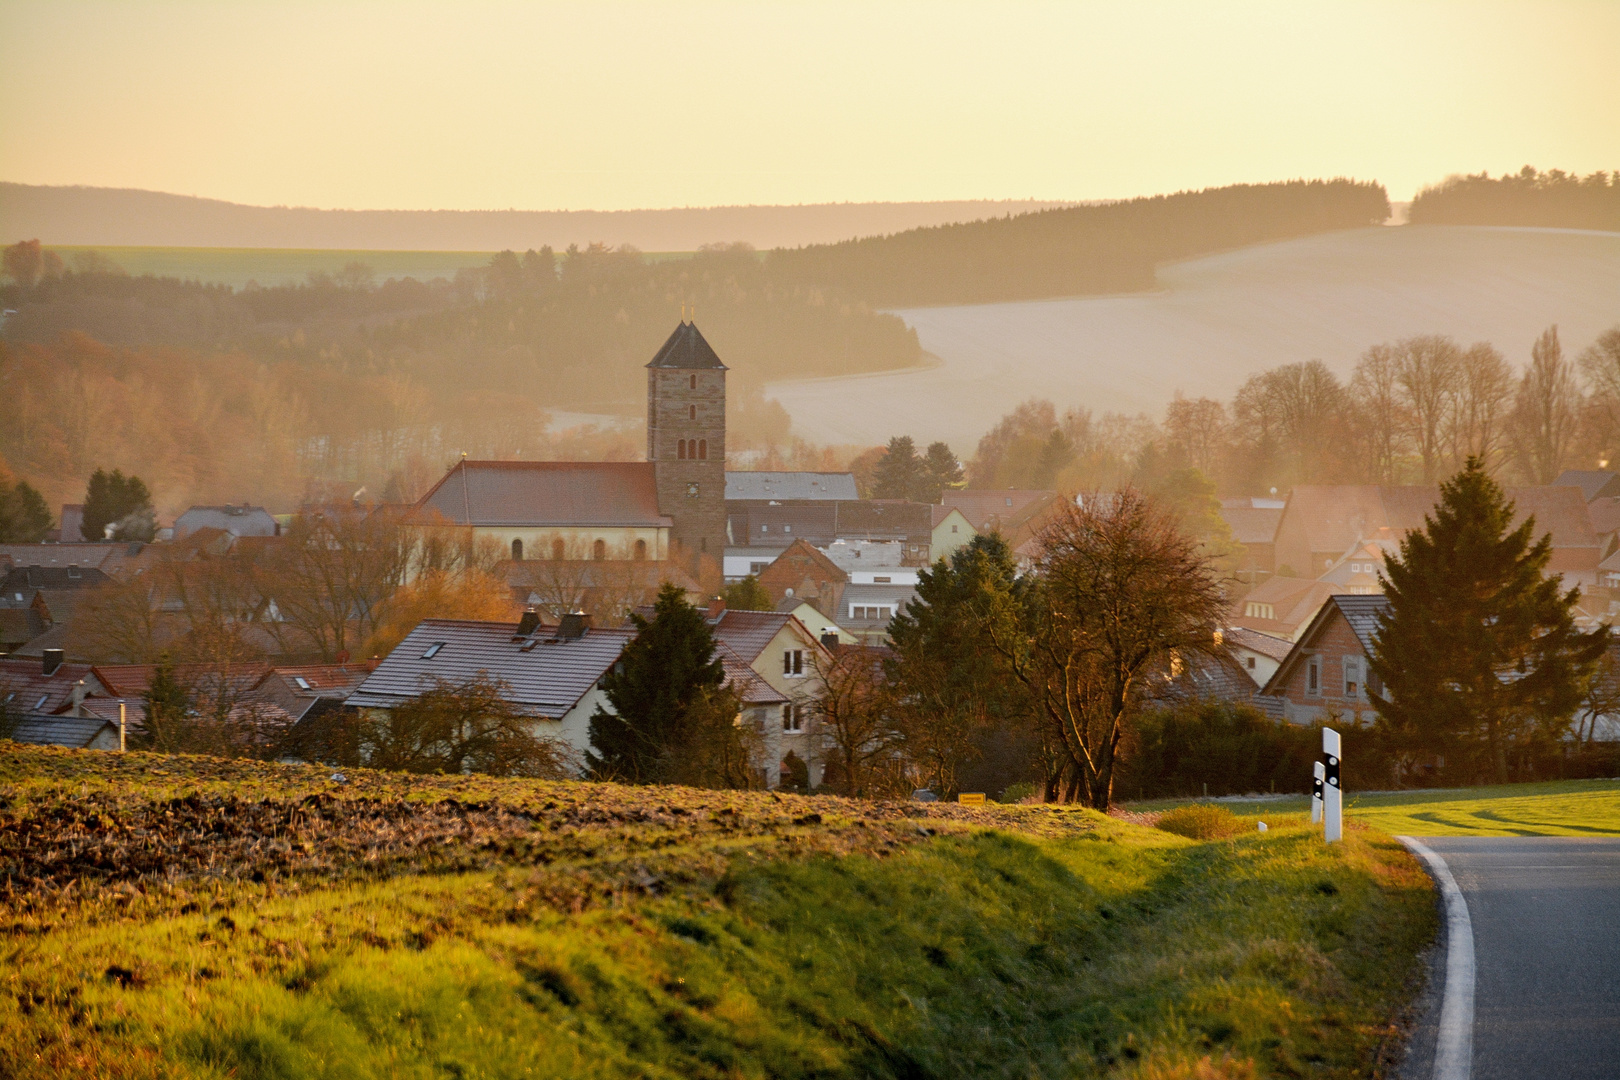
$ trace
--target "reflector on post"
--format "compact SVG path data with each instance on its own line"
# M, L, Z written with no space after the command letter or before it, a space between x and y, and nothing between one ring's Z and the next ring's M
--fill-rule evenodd
M1313 763L1313 787L1311 797L1311 821L1313 825L1321 823L1322 818L1323 794L1325 770L1323 762L1319 759Z
M1342 840L1342 794L1340 778L1341 754L1341 741L1339 733L1331 729L1323 728L1323 754L1324 776L1323 805L1324 839L1330 843Z

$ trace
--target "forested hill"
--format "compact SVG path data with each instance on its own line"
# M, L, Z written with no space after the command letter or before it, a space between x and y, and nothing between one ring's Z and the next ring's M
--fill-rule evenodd
M1383 185L1338 179L1233 186L1129 200L1105 205L1062 208L976 222L918 229L891 235L771 252L768 261L774 278L785 283L833 287L882 307L982 303L1152 289L1155 266L1161 262L1276 240L1379 224L1390 214Z
M1416 224L1488 225L1620 231L1620 173L1596 172L1584 178L1555 169L1542 173L1527 165L1519 174L1505 174L1497 180L1486 174L1452 177L1419 193L1411 205L1410 222Z

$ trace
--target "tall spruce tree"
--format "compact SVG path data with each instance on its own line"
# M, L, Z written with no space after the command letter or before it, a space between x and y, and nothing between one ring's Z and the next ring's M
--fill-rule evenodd
M922 459L922 489L914 495L918 502L939 503L945 490L962 487L965 483L963 469L959 461L948 445L942 441L931 443Z
M1533 516L1513 529L1514 505L1473 456L1462 471L1441 486L1441 499L1424 528L1403 539L1399 557L1388 560L1386 594L1391 604L1376 638L1371 667L1384 686L1372 699L1399 746L1409 751L1448 755L1503 783L1509 780L1509 754L1538 738L1555 737L1577 708L1610 637L1606 626L1584 633L1576 628L1573 615L1579 589L1561 590L1559 578L1545 574L1552 552L1550 535L1536 540Z
M637 636L626 648L619 663L601 681L613 712L598 707L589 724L592 749L585 757L594 777L630 783L656 783L680 774L678 757L694 740L694 706L723 684L725 677L712 632L702 612L688 603L680 586L666 582L656 599L652 621L632 613Z
M913 439L908 436L895 436L889 442L883 456L877 463L874 474L873 497L881 499L912 499L924 486L924 463L917 453Z
M13 543L38 543L44 540L53 523L53 517L42 495L28 483L20 481L13 485L0 480L0 542Z
M98 468L89 480L84 506L81 533L84 540L99 541L105 539L151 541L155 532L155 520L151 496L144 482L135 475L126 476L117 468L110 473ZM110 537L105 532L108 525L114 527Z

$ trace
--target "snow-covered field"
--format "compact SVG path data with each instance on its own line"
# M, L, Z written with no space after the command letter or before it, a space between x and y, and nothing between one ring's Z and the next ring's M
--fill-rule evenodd
M1526 362L1532 341L1548 324L1557 323L1566 352L1576 354L1604 329L1620 323L1620 233L1434 226L1363 229L1255 247L1162 267L1156 293L900 311L941 365L902 373L774 383L768 389L791 413L795 434L823 443L881 443L897 433L947 441L965 457L1001 415L1024 398L1041 396L1069 405L1158 416L1174 393L1227 400L1248 376L1279 364L1319 358L1345 376L1368 345L1421 333L1446 333L1465 343L1490 340L1516 365Z

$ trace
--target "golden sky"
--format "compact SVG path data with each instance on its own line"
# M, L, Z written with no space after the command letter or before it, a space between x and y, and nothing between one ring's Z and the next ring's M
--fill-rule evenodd
M165 3L0 0L0 180L147 188L252 203L364 208L609 209L717 204L980 198L1106 199L1244 181L1343 175L1383 181L1397 200L1450 173L1515 170L1526 163L1582 172L1620 168L1620 2L1316 2L748 3L211 2Z

